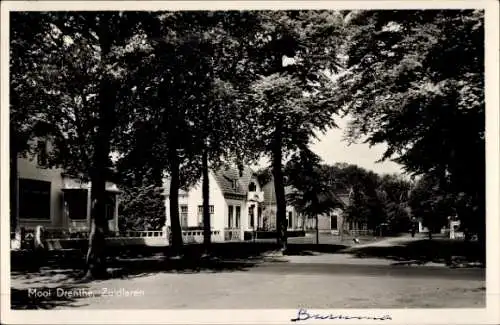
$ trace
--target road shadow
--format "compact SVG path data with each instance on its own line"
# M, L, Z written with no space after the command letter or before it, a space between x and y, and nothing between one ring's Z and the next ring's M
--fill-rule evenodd
M316 244L312 243L306 244L299 244L291 243L293 244L288 244L286 252L283 254L293 256L302 256L324 254L332 254L337 253L344 249L348 247L348 246L340 244Z
M229 245L227 249L214 246L213 251L208 257L204 257L204 250L199 247L185 247L182 258L174 258L169 250L137 248L131 248L119 252L115 251L109 251L110 256L107 261L108 274L105 278L91 279L84 277L84 253L75 251L68 251L53 253L48 252L43 260L33 252L26 251L16 253L11 255L11 278L12 282L11 293L11 309L52 309L60 307L80 307L85 306L85 298L89 296L75 294L73 295L63 294L64 292L85 291L91 283L109 280L125 280L149 276L161 273L179 273L184 274L230 272L243 272L263 262L266 258L265 252L270 250L268 246L253 247L233 245Z
M451 267L457 267L471 265L484 267L485 254L484 250L479 242L468 242L456 240L444 239L423 239L413 241L397 242L392 246L381 247L373 246L360 247L360 248L353 247L347 252L359 258L382 258L396 261L392 265L425 264L430 262L437 263L443 263Z
M205 247L200 244L185 245L182 250L182 258L175 258L175 254L170 247L147 247L143 246L129 247L109 247L107 265L110 271L109 278L120 278L124 279L151 275L157 273L205 273L246 271L263 263L287 263L287 261L279 256L288 255L314 255L322 253L335 253L345 248L345 245L317 244L289 244L286 252L281 253L276 243L264 242L227 242L225 243L214 243L210 246L209 257L206 257ZM11 251L11 277L35 285L53 283L64 283L81 279L85 268L84 251L77 249L73 250L66 250L48 251L41 255L32 251Z
M182 250L182 258L176 258L170 247L109 247L107 251L107 266L110 271L108 278L100 280L115 278L127 278L151 275L157 273L193 273L206 272L210 273L244 271L270 259L267 253L276 250L276 245L271 243L254 243L237 242L220 244L215 243L211 246L208 258L203 245L185 245ZM47 283L66 283L70 281L80 281L84 274L85 264L84 251L76 249L77 250L65 250L49 251L42 254L28 250L11 252L11 278L33 285L39 285Z

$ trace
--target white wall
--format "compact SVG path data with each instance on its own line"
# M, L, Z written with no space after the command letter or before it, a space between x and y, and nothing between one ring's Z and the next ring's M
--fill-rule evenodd
M209 173L209 187L210 205L214 205L214 215L212 227L215 230L223 230L228 227L228 205L241 206L240 226L242 233L242 237L244 231L252 230L250 227L250 222L248 214L248 209L249 203L246 196L243 200L233 199L225 199L221 190L212 172ZM202 180L188 191L187 196L180 195L179 200L179 205L188 204L188 227L198 226L198 206L202 204ZM166 226L170 226L169 199L167 195L165 199ZM263 190L255 176L250 179L255 183L257 193ZM234 207L233 214L233 226L235 223L235 219L236 211ZM253 202L256 206L260 206L264 207L262 203L257 203ZM255 222L257 222L257 208L255 211Z
M214 213L213 222L211 225L212 229L223 231L227 214L227 207L224 198L220 189L212 172L209 172L209 205L214 205ZM198 206L203 204L202 187L202 183L201 180L187 192L187 196L179 196L179 205L188 204L188 226L193 227L198 226ZM170 226L169 198L166 195L165 204L165 211L167 216L165 225Z

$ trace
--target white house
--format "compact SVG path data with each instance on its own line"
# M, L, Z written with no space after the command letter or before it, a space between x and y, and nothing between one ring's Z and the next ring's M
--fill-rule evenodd
M46 148L41 141L38 153L28 158L18 158L17 193L15 193L17 208L17 218L20 228L33 229L39 224L48 230L85 231L89 230L91 205L90 194L91 184L66 176L63 169L42 167L44 163L44 153ZM115 184L107 183L106 188L108 199L106 206L106 210L110 231L118 231L118 198L119 191Z
M209 205L211 218L212 240L219 241L243 239L246 231L256 230L262 222L262 217L264 194L255 174L251 168L244 168L241 174L237 168L227 166L209 172ZM198 242L203 240L203 209L202 184L201 180L187 191L179 190L179 205L180 221L185 241L193 241ZM170 181L167 177L163 182L165 196L166 226L170 227L169 193L170 187Z

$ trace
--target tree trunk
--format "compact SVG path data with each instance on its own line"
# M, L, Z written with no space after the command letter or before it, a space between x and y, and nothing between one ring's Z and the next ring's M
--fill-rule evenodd
M106 274L105 237L108 233L108 221L106 217L106 191L105 187L107 175L107 165L109 157L110 147L111 125L105 121L109 121L106 117L107 113L105 113L100 116L99 130L94 143L95 149L91 177L91 221L89 239L89 243L86 261L88 276L101 277ZM102 91L106 88L111 95L111 89L104 85ZM101 106L101 112L110 110ZM101 102L106 103L106 99ZM108 97L107 94L102 97Z
M315 217L316 239L316 244L319 244L319 217L317 213Z
M277 243L282 251L286 251L287 245L287 231L286 208L286 203L282 165L282 140L281 129L278 123L274 136L273 153L272 160L273 158L273 174L277 208L276 218L277 234Z
M105 187L107 176L107 167L109 160L111 135L112 129L112 117L115 102L114 91L109 80L104 79L101 83L100 101L100 115L97 135L94 144L95 151L93 159L93 170L91 174L91 202L92 206L91 213L91 222L89 238L89 244L87 256L87 270L89 274L95 277L100 277L104 274L106 269L105 262L105 237L108 232L108 221L106 217L106 191Z
M92 202L92 210L88 249L86 259L87 277L102 278L106 276L107 272L106 265L105 242L105 238L107 231L107 221L104 217L103 208L104 204L102 199L97 199L96 197L100 196L94 188L95 184L95 177L92 185L91 196L93 197Z
M182 231L180 223L179 212L179 205L178 201L179 195L179 170L180 166L177 151L175 147L169 149L170 172L170 176L171 180L170 187L169 199L170 203L170 219L172 239L170 244L174 255L180 255L181 253L183 242L182 235Z
M204 249L206 254L210 253L209 252L211 241L211 224L209 206L209 180L208 157L207 148L205 148L203 152L202 163L202 185L203 207L203 216L204 238Z
M345 218L343 215L342 218L339 229L340 235L340 242L342 242L343 241L344 231Z
M96 134L94 138L94 153L92 161L92 169L90 175L91 179L91 220L88 249L86 261L87 275L98 278L106 275L105 237L108 232L108 221L106 217L106 191L105 186L108 175L108 168L110 149L111 136L115 123L115 113L116 93L112 78L105 72L100 83L99 95L99 114ZM105 16L101 17L99 32L99 41L101 49L101 56L104 66L107 62L107 57L111 50L111 41L109 37L109 27Z

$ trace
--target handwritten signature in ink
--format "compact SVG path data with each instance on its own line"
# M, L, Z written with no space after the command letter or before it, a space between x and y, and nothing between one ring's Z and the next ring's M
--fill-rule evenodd
M296 318L292 318L291 321L294 322L303 321L311 319L318 320L316 319L327 320L332 320L336 319L341 320L345 320L354 319L359 320L363 319L372 320L392 320L392 317L388 315L380 316L382 317L368 316L353 316L345 315L337 314L339 315L332 314L328 314L312 313L305 309L302 308L298 310Z

